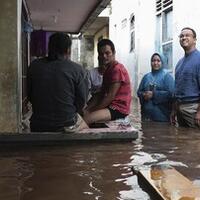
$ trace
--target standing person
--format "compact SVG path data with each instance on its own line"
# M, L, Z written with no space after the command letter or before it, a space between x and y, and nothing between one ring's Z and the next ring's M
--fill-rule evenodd
M171 117L171 122L174 123L176 122L176 115L177 117L178 123L180 126L195 127L200 127L200 52L196 48L196 33L191 27L186 27L181 30L179 37L179 42L185 53L185 55L178 62L176 66L175 75L175 100Z
M170 116L172 103L172 99L174 87L174 80L170 74L163 68L163 59L160 54L156 53L154 53L151 57L151 72L147 74L143 77L138 89L137 94L139 98L141 106L141 109L142 121L149 120L153 121L168 122L170 121Z
M84 119L88 125L95 122L113 120L126 117L130 113L131 95L131 89L129 76L127 71L125 67L121 64L115 60L115 49L114 45L112 41L108 39L102 39L98 44L98 54L100 62L106 67L103 77L103 81L101 91L92 101L91 100L85 110Z
M88 83L86 73L82 67L70 60L71 46L71 39L67 34L61 33L56 33L52 35L51 34L48 46L48 57L38 59L32 62L28 70L28 96L32 106L32 115L30 121L30 127L32 132L57 131L63 131L72 132L80 130L87 127L87 126L81 117L77 112L81 112L86 103L88 95Z

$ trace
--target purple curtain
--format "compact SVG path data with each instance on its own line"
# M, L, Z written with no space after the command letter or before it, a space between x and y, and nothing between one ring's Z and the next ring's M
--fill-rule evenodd
M47 51L47 44L46 35L46 31L40 30L36 30L31 33L31 41L30 45L31 51L31 56L42 57L46 56L48 52Z

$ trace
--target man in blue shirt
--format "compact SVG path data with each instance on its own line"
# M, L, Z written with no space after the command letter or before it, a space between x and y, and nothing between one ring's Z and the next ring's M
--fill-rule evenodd
M174 125L176 117L177 116L179 126L194 127L200 127L200 52L196 48L196 32L192 28L186 27L181 30L180 38L179 42L185 53L184 57L180 59L176 66L175 75L175 101L171 115L171 121Z

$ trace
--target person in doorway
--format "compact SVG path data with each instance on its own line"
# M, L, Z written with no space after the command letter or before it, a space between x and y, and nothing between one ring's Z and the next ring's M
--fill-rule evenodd
M101 90L92 101L89 102L85 110L84 119L87 124L91 124L95 122L104 121L115 120L120 118L124 118L130 113L131 97L131 89L129 76L127 71L125 67L121 64L115 60L115 47L112 41L108 39L103 39L98 42L98 54L100 62L105 66L105 71L103 77L103 81Z
M154 53L151 57L151 72L147 73L142 79L138 89L137 94L139 98L141 106L141 113L142 121L146 121L148 120L152 121L169 122L170 120L170 116L172 105L172 101L174 86L174 80L172 76L163 68L164 62L164 60L159 53Z
M186 27L181 30L181 32L179 36L179 40L180 44L183 49L185 54L178 62L176 66L175 73L175 96L172 113L171 114L171 123L176 125L176 119L179 126L194 127L200 127L200 52L196 48L196 32L191 27Z
M54 132L58 131L75 132L88 127L82 118L78 113L82 112L87 100L88 94L88 82L85 70L81 66L70 60L71 44L72 43L70 38L67 34L61 33L56 33L50 36L48 47L48 57L46 57L33 61L28 69L27 81L28 93L28 98L32 105L32 115L30 121L30 127L32 132L46 132L44 131Z

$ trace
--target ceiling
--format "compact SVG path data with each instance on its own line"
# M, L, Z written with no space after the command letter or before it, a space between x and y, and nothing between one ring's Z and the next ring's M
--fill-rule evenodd
M99 29L106 23L107 23L109 19L97 17L106 7L110 2L112 0L25 0L28 11L30 15L30 19L32 23L34 29L37 30L41 29L49 31L60 31L77 34L81 32L83 33L87 31L87 33L90 27L91 32L94 33Z
M98 17L98 19L97 17L93 23L91 23L91 25L86 29L85 30L84 32L83 30L84 34L85 35L95 35L98 31L104 27L109 24L109 18L107 17Z

